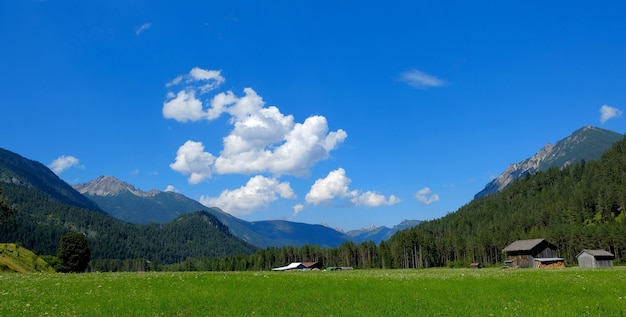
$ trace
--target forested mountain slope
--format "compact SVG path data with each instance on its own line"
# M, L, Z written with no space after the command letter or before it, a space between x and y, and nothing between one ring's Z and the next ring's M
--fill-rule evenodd
M93 259L127 259L142 258L163 263L172 263L181 261L189 257L217 257L221 256L253 253L257 248L231 235L226 227L214 216L205 212L200 212L184 215L169 223L163 224L136 225L127 223L102 213L61 203L48 195L32 188L11 184L1 184L4 194L13 208L17 211L15 227L7 226L0 227L0 241L18 242L40 254L55 254L61 237L68 231L77 231L86 234Z
M517 239L546 238L559 247L558 254L570 263L575 262L575 256L583 249L605 249L615 254L618 261L626 262L626 137L612 145L598 161L574 163L562 169L554 168L520 179L501 192L474 201L439 219L423 222L415 228L399 232L383 246L392 249L399 267L443 266L455 264L464 265L474 262L493 264L502 260L502 248Z
M185 215L165 224L135 225L116 219L99 209L95 203L80 194L40 163L26 159L10 151L2 150L0 154L0 181L1 193L8 204L15 212L14 221L15 225L0 225L0 242L17 242L41 255L55 255L60 238L68 231L77 231L86 234L92 253L92 259L127 259L142 258L167 263L179 262L189 257L213 257L253 253L257 248L228 233L228 228L213 215L202 211Z
M62 180L48 168L39 162L27 159L13 152L0 148L0 184L5 183L29 187L45 193L51 197L63 203L100 212L103 212L96 204L76 191L68 184Z

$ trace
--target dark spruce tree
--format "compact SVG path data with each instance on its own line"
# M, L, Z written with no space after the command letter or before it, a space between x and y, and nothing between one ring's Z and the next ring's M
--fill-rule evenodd
M61 262L61 272L72 273L77 273L84 272L86 269L90 260L91 253L87 243L87 238L83 234L76 232L68 232L61 238L58 251L58 257Z
M0 225L10 225L15 226L15 211L9 204L6 198L3 194L2 192L2 188L0 185Z

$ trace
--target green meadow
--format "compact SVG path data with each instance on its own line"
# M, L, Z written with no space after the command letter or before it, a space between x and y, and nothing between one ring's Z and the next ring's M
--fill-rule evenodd
M520 316L623 316L626 312L626 268L618 267L611 269L585 269L573 268L549 270L523 269L445 269L267 272L167 272L60 274L38 273L30 274L0 273L0 316L296 316Z

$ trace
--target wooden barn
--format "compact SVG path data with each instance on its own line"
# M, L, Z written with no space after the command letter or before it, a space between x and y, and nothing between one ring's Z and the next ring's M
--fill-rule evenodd
M554 262L561 261L564 268L565 263L563 258L558 258L557 255L556 246L545 239L532 239L528 240L518 240L512 243L503 249L506 257L505 263L507 267L516 268L538 268L547 267L548 262ZM546 265L541 264L546 261Z
M615 255L605 250L588 250L584 249L577 256L579 267L584 268L608 268L613 267L613 262Z

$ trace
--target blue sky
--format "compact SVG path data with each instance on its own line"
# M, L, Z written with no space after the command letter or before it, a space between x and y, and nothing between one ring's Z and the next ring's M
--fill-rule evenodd
M283 219L308 223L323 223L348 230L374 225L392 226L406 219L431 220L458 209L508 166L534 154L547 143L558 141L586 124L624 133L623 111L626 107L626 5L621 2L538 1L488 4L451 1L345 2L249 1L24 1L4 1L0 4L2 127L1 147L50 166L71 185L109 174L143 189L173 190L247 220Z

